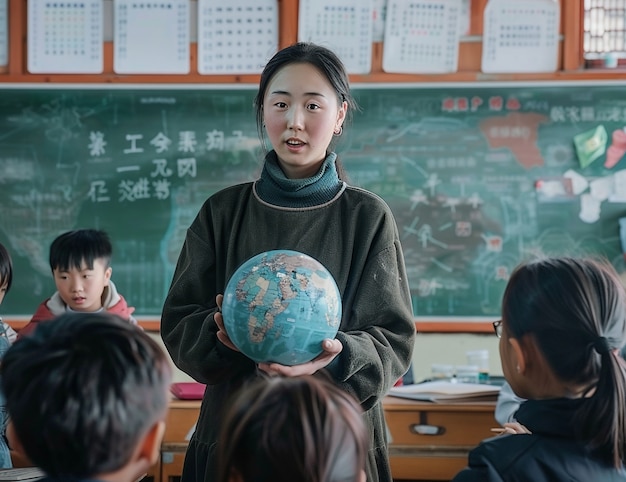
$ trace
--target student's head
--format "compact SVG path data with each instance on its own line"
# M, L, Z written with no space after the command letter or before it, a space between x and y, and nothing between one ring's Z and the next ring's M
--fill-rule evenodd
M102 300L104 289L108 286L112 272L110 264L112 253L112 245L108 235L104 231L92 229L79 229L64 233L56 238L51 245L49 257L50 265L56 286L62 299L72 310L82 312L94 312L102 308Z
M274 377L259 380L241 390L230 407L222 428L218 458L220 466L219 482L356 482L365 480L364 470L368 444L368 435L358 403L347 393L328 381L311 376L290 378Z
M94 478L98 475L117 473L111 480L134 480L154 463L158 455L168 406L171 367L161 347L142 330L113 315L104 313L67 313L39 326L32 335L19 340L6 352L0 368L2 376L1 384L11 421L9 438L32 462L48 474L61 477Z
M255 99L257 126L262 143L266 132L272 146L276 151L284 169L292 164L319 163L324 159L333 139L341 134L344 121L350 111L356 108L356 103L350 92L349 79L343 64L336 54L324 47L310 43L296 43L276 53L266 65L261 75L258 93Z
M12 261L10 256L6 248L0 242L0 305L4 298L4 297L11 287L13 274Z
M626 329L626 293L615 270L606 260L586 258L555 257L533 261L519 266L512 274L504 293L502 308L502 337L500 341L500 352L503 371L515 392L525 398L581 397L586 395L591 401L580 414L578 424L581 436L593 446L609 446L616 459L622 461L626 432L626 391L624 363L618 353L625 341Z

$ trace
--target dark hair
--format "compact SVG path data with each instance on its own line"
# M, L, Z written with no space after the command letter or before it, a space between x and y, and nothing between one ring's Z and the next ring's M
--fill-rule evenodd
M360 406L353 397L329 381L311 376L293 378L273 377L260 379L239 391L228 411L222 429L218 448L219 482L227 482L233 472L238 473L244 482L313 482L356 481L365 466L368 443L368 435Z
M141 438L153 425L166 416L169 399L168 389L171 379L171 367L162 349L147 333L114 315L103 313L66 313L37 327L33 334L15 342L4 355L1 366L1 384L15 432L27 455L33 463L51 476L82 479L120 469L127 463Z
M624 346L626 331L626 297L625 290L614 268L607 260L587 258L556 257L532 261L515 268L505 290L502 306L502 317L509 335L518 339L526 334L531 334L541 352L557 377L563 382L596 390L577 414L579 437L593 448L611 454L611 463L621 468L626 448L626 369L623 359L612 352Z
M112 254L112 245L109 237L107 233L101 230L89 229L79 229L64 233L57 237L50 246L49 261L52 270L58 269L62 271L66 271L73 267L80 270L84 261L89 269L93 269L94 260L101 259L105 261L105 267L109 267Z
M12 283L13 271L12 260L7 250L4 245L0 243L0 288L6 283L6 289L8 293Z
M310 64L323 74L336 92L339 104L345 101L348 106L346 117L346 121L350 120L351 112L360 109L350 91L349 78L344 65L337 55L327 48L308 42L299 42L278 51L268 62L261 73L258 91L254 100L254 104L256 116L257 130L262 146L265 146L263 124L263 104L268 86L273 78L283 67L293 64ZM337 168L341 179L343 170L340 164Z

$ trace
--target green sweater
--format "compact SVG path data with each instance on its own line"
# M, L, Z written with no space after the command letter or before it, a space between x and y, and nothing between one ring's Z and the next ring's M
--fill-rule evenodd
M207 386L198 423L187 454L182 481L214 481L216 477L214 450L227 398L245 381L259 375L255 363L240 353L231 350L218 341L214 319L216 295L222 293L230 277L243 262L256 254L273 249L289 249L303 252L320 261L334 276L342 296L343 315L337 338L343 345L343 352L326 368L338 385L355 396L362 404L371 434L370 458L367 469L369 482L391 482L387 453L386 430L381 401L390 388L408 370L415 339L415 329L406 272L396 224L390 209L381 198L365 190L344 185L330 201L314 207L290 208L271 205L259 199L252 182L228 188L215 194L206 201L188 230L162 314L161 334L176 366Z

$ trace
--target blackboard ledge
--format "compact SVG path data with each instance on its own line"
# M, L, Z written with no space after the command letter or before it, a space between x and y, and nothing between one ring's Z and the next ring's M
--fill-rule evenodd
M147 332L160 332L160 318L152 317L137 317L138 324ZM9 324L14 330L18 331L26 325L30 320L30 316L7 315L2 317L3 321Z
M459 318L443 318L439 319L435 318L432 319L420 318L415 321L416 329L418 333L485 333L494 334L492 322L498 318L492 320L468 318L469 319Z

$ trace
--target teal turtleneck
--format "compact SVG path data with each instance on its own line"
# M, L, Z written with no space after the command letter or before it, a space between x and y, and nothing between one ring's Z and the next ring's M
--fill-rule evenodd
M280 166L276 153L272 150L266 155L262 172L260 177L255 184L255 190L261 200L270 204L282 207L297 208L316 206L330 201L340 192L344 184L339 178L335 164L337 156L334 152L329 153L317 173L312 177L301 179L290 179L286 177Z

